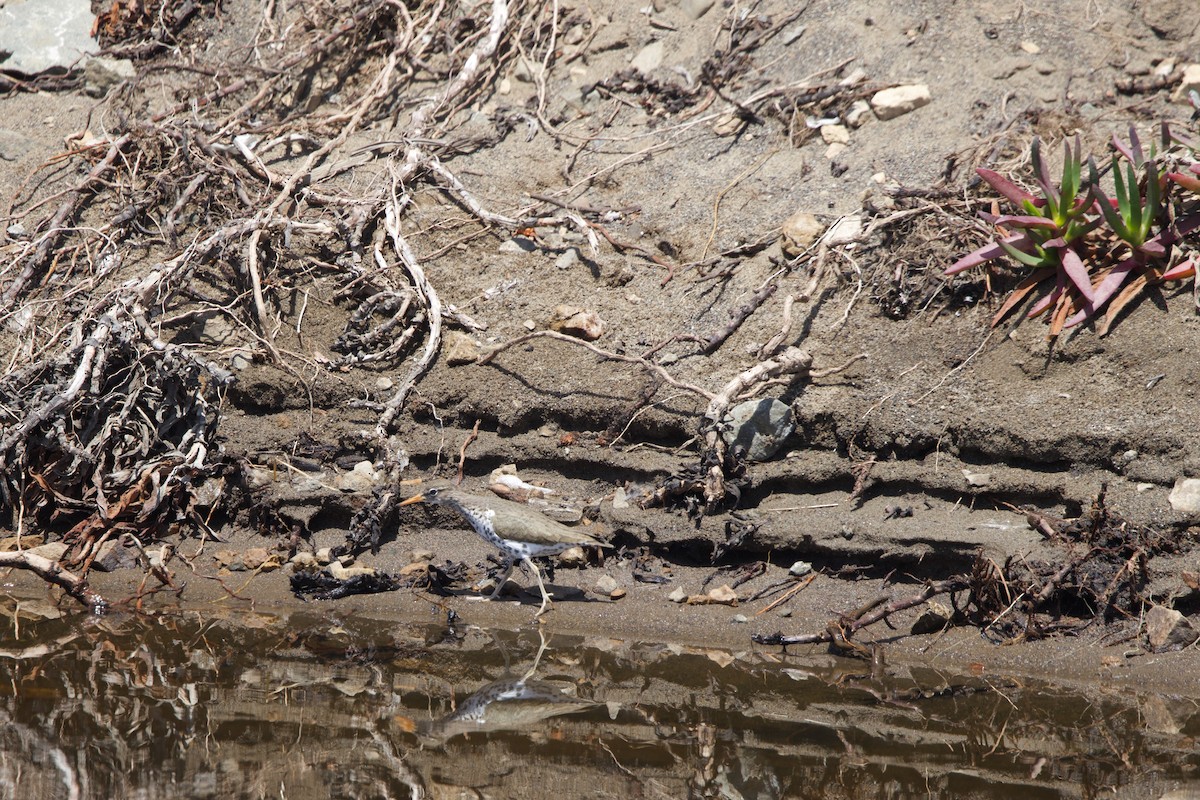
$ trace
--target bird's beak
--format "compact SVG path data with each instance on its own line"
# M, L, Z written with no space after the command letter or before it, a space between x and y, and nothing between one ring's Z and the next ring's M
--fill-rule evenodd
M425 495L422 493L411 497L399 503L397 507L407 506L416 503L421 502L425 499Z

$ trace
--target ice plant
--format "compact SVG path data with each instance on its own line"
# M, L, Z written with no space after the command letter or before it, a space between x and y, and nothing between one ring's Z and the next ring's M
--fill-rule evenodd
M1196 208L1200 187L1200 167L1192 163L1185 172L1162 168L1153 147L1147 156L1135 131L1131 129L1128 144L1113 137L1114 154L1109 164L1113 185L1112 196L1101 186L1101 173L1092 157L1088 157L1089 177L1084 183L1078 136L1073 150L1065 144L1063 174L1058 186L1052 185L1036 139L1031 147L1031 156L1041 197L1036 197L992 170L980 169L976 172L993 188L1025 214L1010 215L982 214L998 231L998 240L961 258L945 272L948 276L1005 255L1034 270L1016 286L992 319L995 326L1039 287L1053 280L1053 286L1029 309L1028 318L1049 314L1050 338L1093 317L1103 308L1108 307L1098 332L1104 336L1120 311L1149 286L1195 276L1196 257L1171 265L1176 245L1200 226L1200 211ZM1195 149L1193 143L1172 133L1163 125L1163 146L1175 141ZM1179 189L1195 193L1192 197L1178 198Z
M1060 332L1071 308L1080 301L1091 303L1094 296L1092 280L1085 262L1088 234L1098 226L1100 219L1090 215L1095 205L1090 189L1082 184L1082 163L1079 140L1076 136L1074 149L1065 143L1062 177L1057 186L1051 180L1048 167L1042 157L1040 141L1035 138L1031 147L1031 159L1041 197L1036 197L995 171L982 168L976 170L981 178L1023 213L1010 215L980 214L984 219L995 225L1000 235L997 241L962 257L945 272L949 276L1006 255L1035 270L1021 281L993 318L992 325L997 324L1038 287L1053 280L1053 286L1027 314L1031 318L1052 310L1051 336Z

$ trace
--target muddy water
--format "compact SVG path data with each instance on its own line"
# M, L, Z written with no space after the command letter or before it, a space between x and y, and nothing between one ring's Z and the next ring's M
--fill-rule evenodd
M486 631L436 620L415 627L337 616L323 607L292 615L217 611L95 616L64 614L48 604L9 602L0 635L0 797L25 800L52 798L323 798L446 797L595 798L972 797L1154 797L1197 787L1199 714L1193 702L1126 692L1075 694L1038 683L887 666L874 668L817 654L743 653L557 634L552 630Z

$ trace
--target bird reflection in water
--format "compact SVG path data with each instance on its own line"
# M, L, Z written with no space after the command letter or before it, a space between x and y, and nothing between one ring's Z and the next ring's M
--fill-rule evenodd
M548 645L544 634L539 628L540 645L532 665L520 678L499 680L486 684L461 702L453 712L435 720L416 722L402 717L400 723L405 729L416 732L424 744L435 745L444 743L460 735L472 733L517 730L528 728L546 719L585 711L603 704L567 693L562 686L532 678Z

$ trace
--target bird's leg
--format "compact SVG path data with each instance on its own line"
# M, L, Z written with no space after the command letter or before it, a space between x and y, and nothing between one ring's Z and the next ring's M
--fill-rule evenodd
M493 600L499 595L513 571L515 563L515 559L507 558L505 562L505 569L496 586L492 593L488 596L487 600Z
M534 563L529 557L525 557L523 560L532 571L539 587L542 598L542 603L538 611L535 615L535 619L545 613L551 601L543 582L539 568Z

